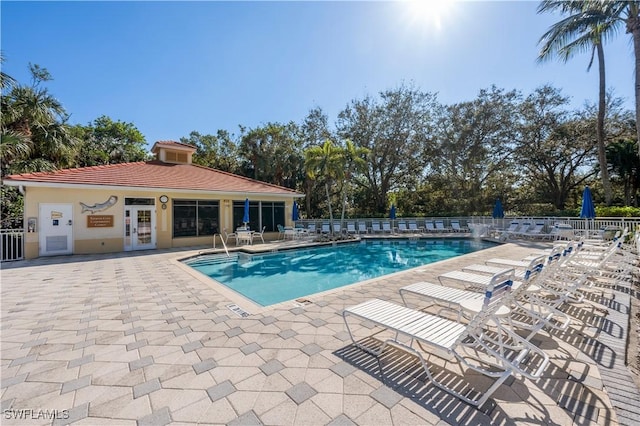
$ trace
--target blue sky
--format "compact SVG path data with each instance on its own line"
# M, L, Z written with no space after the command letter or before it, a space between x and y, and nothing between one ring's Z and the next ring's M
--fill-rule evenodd
M269 122L301 122L312 107L320 106L334 123L339 112L351 101L411 82L422 91L437 92L439 101L447 104L474 99L480 90L494 85L527 93L547 82L562 89L576 107L597 99L597 68L587 73L588 54L577 56L565 65L558 61L536 64L537 41L558 16L536 14L537 2L453 2L442 11L417 11L405 2L366 2L362 1L306 2L1 2L1 47L6 60L2 70L25 84L28 80L28 62L48 68L54 78L48 87L71 114L71 124L86 124L101 115L136 124L151 146L156 140L177 140L194 130L211 135L221 128L238 135L238 125L253 128ZM633 108L633 57L630 36L621 32L616 39L605 45L608 87L625 100L625 108Z

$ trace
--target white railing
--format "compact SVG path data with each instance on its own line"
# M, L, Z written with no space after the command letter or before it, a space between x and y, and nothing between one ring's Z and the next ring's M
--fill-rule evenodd
M21 229L16 229L12 230L2 229L0 232L0 260L3 262L20 260L24 259L24 239L25 232Z
M216 249L216 235L219 235L221 241L224 249L228 258L230 255L223 236L222 234L214 234L213 239L213 248Z
M413 222L417 223L418 228L425 229L425 221L433 222L437 220L443 221L445 227L450 227L451 220L457 220L463 227L472 224L477 224L499 229L506 229L512 221L538 223L545 223L544 231L548 233L555 224L568 224L578 233L602 231L606 229L623 229L627 228L631 231L640 230L640 217L597 217L593 219L584 219L573 217L533 217L518 216L495 219L489 216L434 217L400 217L393 220L387 217L381 218L350 218L342 221L338 218L334 218L333 223L341 225L341 229L346 229L347 223L357 223L364 222L367 229L371 229L372 222L390 221L395 225L400 221L407 223ZM307 228L309 224L314 224L317 229L321 229L322 225L330 223L328 218L322 219L305 219L296 221L296 226L301 226Z

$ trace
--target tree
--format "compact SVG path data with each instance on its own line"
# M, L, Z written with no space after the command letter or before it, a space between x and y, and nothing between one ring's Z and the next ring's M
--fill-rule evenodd
M595 152L595 146L593 139L593 123L588 117L578 116L568 120L558 120L550 125L549 129L543 131L541 137L533 138L522 144L516 153L522 160L519 166L526 176L526 186L530 192L536 193L538 198L550 202L559 210L564 210L568 199L572 192L581 187L595 174L592 163ZM530 124L535 128L536 122Z
M322 145L323 141L330 139L334 141L335 137L329 129L327 116L320 107L314 107L309 112L299 127L299 136L301 140L303 151L313 146ZM305 211L308 217L316 217L320 215L320 211L319 206L321 198L321 188L322 184L319 180L310 178L305 172L304 181L302 185L305 196Z
M193 157L193 163L232 173L238 173L240 166L238 160L238 147L232 136L225 130L218 130L216 135L202 135L196 131L192 131L187 138L180 138L181 142L196 146L197 150Z
M506 92L502 89L492 87L481 91L475 100L446 106L439 110L432 138L434 140L427 150L428 166L428 180L435 191L433 196L443 196L447 201L439 204L441 214L447 211L466 214L485 210L485 204L494 202L487 199L485 194L492 177L498 174L507 175L513 157L514 143L519 137L516 129L519 114L518 107L521 96L517 91Z
M11 86L7 93L2 93L2 145L3 173L17 173L52 170L62 167L67 167L73 164L78 142L69 131L69 127L66 123L68 116L61 103L50 94L47 88L41 87L42 83L52 80L51 76L47 70L37 65L29 64L32 81L30 86L19 84ZM12 163L4 163L8 159Z
M638 198L637 194L640 187L640 157L637 150L637 143L629 139L622 139L608 145L607 150L607 156L612 176L616 177L622 182L623 186L624 200L626 205L638 206Z
M9 89L17 84L17 81L12 77L2 71L0 71L0 89L2 90ZM0 51L0 65L4 63L5 61L4 55Z
M565 62L577 53L586 52L591 52L591 57L587 70L589 70L597 53L599 76L598 109L596 130L598 157L606 205L611 205L612 199L612 189L606 165L606 152L604 128L606 87L605 66L603 40L611 35L615 30L615 20L607 18L609 7L605 2L583 1L544 0L539 4L538 13L559 11L569 15L551 27L541 38L539 42L543 45L538 58L541 62L557 55Z
M296 188L298 182L302 180L304 172L302 154L300 147L301 143L298 137L298 129L295 123L291 122L287 124L273 123L244 132L241 136L238 152L241 159L241 173L255 179L290 188Z
M85 126L77 125L72 129L76 136L81 142L77 162L78 166L90 166L121 163L128 162L143 161L147 159L146 144L145 138L134 124L120 121L114 121L106 116L102 116Z
M348 192L347 188L357 182L355 176L365 170L367 163L366 159L370 152L368 149L361 147L356 147L351 140L346 140L345 146L342 150L342 165L343 171L341 174L341 184L342 202L341 221L344 221Z
M337 126L339 138L352 140L356 147L366 148L370 152L362 186L366 194L360 198L367 201L369 213L382 214L387 210L389 192L404 186L415 187L423 174L425 165L424 156L432 124L433 114L437 104L435 95L422 92L411 86L402 86L397 89L381 92L379 100L368 96L363 99L352 101L344 110L339 113Z
M52 79L48 71L36 65L29 64L32 80L30 85L19 84L9 77L3 74L1 103L2 111L1 124L0 155L2 178L7 174L53 170L73 164L77 147L77 141L70 133L66 122L68 117L61 103L40 85ZM12 226L18 224L12 218L22 212L22 197L15 188L2 188L2 224Z
M335 181L342 178L344 171L344 164L343 153L340 148L335 146L331 140L327 139L321 146L316 146L308 148L305 152L305 169L308 175L312 179L317 179L321 178L324 180L325 192L327 199L327 204L332 231L333 231L333 217L330 188Z

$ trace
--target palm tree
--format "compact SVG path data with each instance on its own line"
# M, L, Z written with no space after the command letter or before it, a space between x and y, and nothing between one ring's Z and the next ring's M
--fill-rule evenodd
M598 157L606 205L611 205L613 193L607 166L604 127L604 122L606 110L606 84L603 40L610 36L615 29L612 21L604 18L607 14L607 5L603 2L581 1L543 0L538 7L538 13L557 11L569 15L553 25L540 39L542 47L538 60L543 61L557 55L565 62L577 53L590 52L591 56L587 69L589 71L597 54L599 74L599 97L596 130Z
M362 147L357 147L351 140L347 139L345 145L342 158L343 162L343 167L342 194L343 192L342 204L341 221L344 221L347 196L347 192L345 188L352 180L354 174L365 169L367 165L365 158L370 152L369 149Z
M16 80L7 74L1 71L0 72L0 88L1 90L8 89L16 85L17 84ZM0 64L4 63L5 61L4 55L0 52Z
M331 226L333 232L333 217L331 201L330 187L335 180L341 179L344 173L343 164L343 152L340 147L336 147L330 139L326 139L322 146L315 146L310 148L305 151L305 168L308 176L312 179L323 178L325 182L325 189Z

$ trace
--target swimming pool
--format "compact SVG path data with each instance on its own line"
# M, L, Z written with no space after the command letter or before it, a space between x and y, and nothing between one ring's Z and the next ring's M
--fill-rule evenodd
M266 306L355 283L495 246L496 244L479 240L459 239L447 239L443 240L366 240L360 242L290 250L260 254L235 253L230 257L223 255L207 255L185 260L184 263L262 306Z

